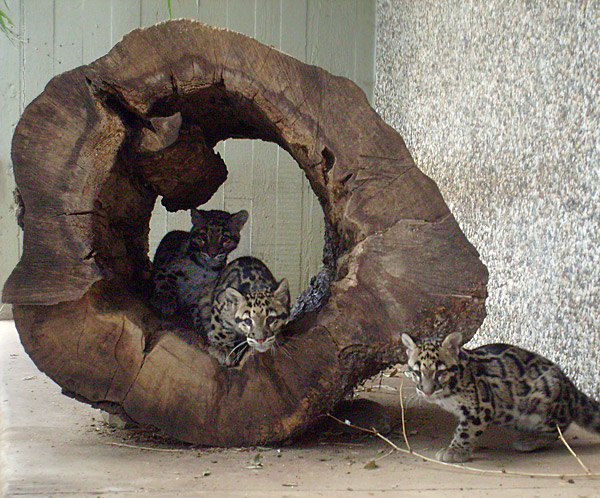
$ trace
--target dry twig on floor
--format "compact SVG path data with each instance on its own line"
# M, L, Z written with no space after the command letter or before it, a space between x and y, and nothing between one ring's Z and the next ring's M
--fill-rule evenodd
M123 443L109 442L105 444L115 446L122 447L140 450L146 451L165 452L183 452L185 449L166 449L147 447L140 446L127 444Z
M560 438L587 473L583 474L570 474L536 473L513 471L484 469L458 464L443 462L418 453L411 449L408 439L405 423L405 414L402 393L402 383L399 390L400 396L402 422L402 428L404 439L407 449L401 448L373 428L370 429L354 425L348 421L344 421L330 414L328 416L339 423L343 424L361 431L372 434L384 441L396 451L416 456L424 461L430 462L436 464L476 473L494 475L506 475L523 477L542 478L595 478L600 477L600 473L592 473L581 461L567 443L559 429Z
M559 436L559 437L568 450L573 456L588 475L592 474L588 467L584 465L580 458L578 456L572 449L565 439L561 430L559 426L557 424L557 428Z
M403 398L403 383L401 383L400 386L399 392L399 396L401 408L401 412L402 430L404 437L405 442L407 449L410 453L412 453L412 449L409 443L407 436L407 434L405 422L405 412Z

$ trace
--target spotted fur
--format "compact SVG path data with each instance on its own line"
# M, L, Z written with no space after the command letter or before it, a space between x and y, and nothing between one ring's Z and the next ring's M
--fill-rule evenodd
M502 425L517 434L512 447L520 451L531 451L548 446L558 438L557 425L563 431L573 422L589 430L600 433L600 404L579 391L558 366L542 356L511 345L503 344L491 344L471 350L461 348L462 336L459 332L448 335L444 340L428 339L415 343L407 334L403 334L402 340L407 349L408 359L407 375L415 381L418 393L430 401L453 413L460 419L449 447L438 451L436 458L445 462L464 462L470 459L477 440L489 424Z
M192 228L190 232L182 231L170 231L161 241L155 253L153 264L153 279L154 289L151 301L164 317L172 317L177 314L191 318L196 326L201 326L203 317L209 317L211 293L218 277L225 267L228 254L237 247L240 239L240 232L248 218L248 213L243 210L234 214L217 210L207 211L191 209Z
M277 335L288 320L290 309L290 298L287 280L283 279L278 283L264 263L254 257L241 257L229 263L221 275L213 293L210 324L207 324L208 331L209 351L220 363L230 366L237 364L248 345L252 351L263 353L271 349L277 339Z

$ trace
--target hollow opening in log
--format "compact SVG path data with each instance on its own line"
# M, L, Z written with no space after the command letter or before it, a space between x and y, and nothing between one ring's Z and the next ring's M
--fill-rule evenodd
M215 147L215 152L221 155L227 167L227 178L208 202L197 207L204 210L216 209L235 212L245 208L251 215L241 231L241 239L237 248L229 254L229 261L244 255L252 254L266 262L276 276L285 276L289 280L292 303L301 291L307 287L310 280L318 271L321 265L324 242L323 212L317 198L308 184L302 171L289 153L275 144L256 140L232 138L221 142ZM189 210L182 210L172 213L166 211L159 196L155 204L150 223L150 260L154 259L155 250L166 232L173 230L190 231L193 226Z
M207 203L196 207L205 210L218 209L234 213L243 208L251 214L243 228L239 245L229 255L228 260L251 254L266 263L277 279L286 278L289 286L294 319L298 319L306 310L316 310L326 301L330 282L335 270L334 246L326 249L332 254L323 261L324 239L324 216L318 200L307 183L301 169L289 153L276 144L257 140L231 138L218 143L214 151L223 158L227 168L227 178ZM149 259L153 262L156 249L165 233L172 230L191 230L192 222L189 210L180 210L174 213L166 212L158 197L150 221L150 250ZM179 331L186 339L197 334L192 331L185 335ZM326 236L329 242L332 229L328 228Z
M293 146L284 140L275 125L267 119L253 101L225 89L222 84L217 84L183 95L174 90L173 95L153 103L143 120L129 108L114 90L106 88L96 93L108 112L116 115L123 124L128 138L120 149L110 176L99 193L96 203L99 214L96 218L94 248L90 256L98 262L107 278L115 278L133 292L141 294L146 301L151 291L151 265L149 254L150 221L157 196L168 211L188 210L208 202L223 187L228 177L228 168L220 154L214 150L217 143L234 139L249 139L275 143L305 172L319 205L326 206L326 200L308 173L319 167L325 173L335 164L335 156L327 147L323 149L320 163L310 165L305 149ZM328 219L324 208L326 230L323 257L323 268L310 281L309 285L301 292L292 309L292 320L298 320L305 312L318 310L326 301L330 284L336 272L335 264L342 246L341 240ZM253 157L247 157L249 168ZM282 274L276 278L289 277Z

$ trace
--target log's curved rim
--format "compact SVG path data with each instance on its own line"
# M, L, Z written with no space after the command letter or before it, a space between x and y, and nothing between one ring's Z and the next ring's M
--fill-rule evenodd
M14 304L48 305L80 299L91 286L105 276L94 257L92 237L95 206L76 201L85 195L86 181L72 182L71 175L86 177L77 169L107 175L93 160L98 143L105 143L113 160L126 138L126 129L111 130L111 137L103 136L107 123L117 118L98 105L99 94L112 92L113 99L120 100L127 91L127 108L134 114L148 119L159 101L168 99L193 85L197 88L223 85L228 95L237 95L252 103L274 127L267 136L247 134L246 138L260 138L277 142L288 150L307 174L327 216L351 244L404 218L435 220L450 214L440 195L428 206L422 203L418 209L403 213L389 204L385 210L370 210L375 198L362 198L361 193L367 183L380 183L379 195L388 190L394 179L416 168L401 138L378 117L362 91L351 81L302 62L241 34L189 20L175 20L136 30L127 35L105 56L92 63L54 77L39 96L25 110L13 135L12 156L16 183L25 204L23 256L5 284L2 300ZM132 49L143 43L156 44L151 67L165 67L175 59L180 67L160 73L160 78L140 70L131 57ZM260 53L262 80L253 67L244 64L243 57L233 58L237 45L244 45L250 52ZM47 253L42 241L52 237L52 231L67 240L68 254ZM386 149L380 158L379 143L359 143L362 137L384 138ZM183 37L181 46L190 47L189 39L197 41L193 57L175 44ZM54 197L57 180L69 199L57 201ZM361 130L365 115L376 122L376 130ZM330 189L328 198L324 198L325 184L336 183L336 190ZM272 97L279 97L279 107L272 105ZM43 141L31 139L33 135L48 137ZM380 178L371 175L374 165ZM65 126L74 133L65 136ZM36 184L35 191L24 186ZM62 274L52 273L58 266ZM351 109L342 104L352 102ZM419 181L429 181L422 175Z
M16 305L17 326L27 350L38 366L66 389L94 404L113 403L138 422L150 423L180 439L199 444L238 445L281 440L299 431L358 382L399 357L397 349L402 331L424 336L441 327L445 333L460 329L470 338L485 316L487 272L472 245L466 240L434 183L417 169L401 137L378 117L362 91L349 80L304 63L241 34L188 20L175 20L131 32L103 58L52 79L42 94L27 107L15 131L12 153L16 182L25 204L24 254L5 286L3 299ZM123 180L123 151L132 135L128 127L155 132L150 119L183 113L182 123L209 118L201 110L213 101L222 102L200 133L209 150L218 141L237 134L274 141L287 150L303 169L343 247L328 304L291 326L303 339L292 356L251 358L241 368L225 369L208 356L166 335L146 351L150 323L139 318L149 312L143 303L137 303L135 312L125 309L107 310L96 290L114 277L102 260L97 232L127 220L114 214L110 189L127 188L139 209L130 226L147 230L154 198L137 184L133 188ZM68 366L70 355L83 353L67 344L77 335L78 345L89 339L91 355L95 341L113 345L115 362L101 368L78 361ZM179 397L155 400L147 392L166 379ZM189 370L169 372L169 358L179 357ZM94 334L81 328L81 317L94 316ZM57 253L47 241L60 237L67 252ZM262 392L272 393L271 404L259 402ZM161 141L145 134L136 144ZM135 55L143 52L148 59L140 66ZM235 435L230 429L245 423L245 430ZM52 269L58 265L63 273L52 279ZM194 376L199 370L205 375L201 384ZM44 351L51 346L56 353L53 359ZM132 241L125 240L122 251L129 251ZM36 334L33 329L47 327L48 333ZM443 262L440 255L448 255L451 263ZM139 243L132 251L144 252ZM241 406L239 413L227 407Z

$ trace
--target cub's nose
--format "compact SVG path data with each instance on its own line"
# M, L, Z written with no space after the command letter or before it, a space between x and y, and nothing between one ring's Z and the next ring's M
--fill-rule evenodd
M436 386L434 382L425 381L421 384L420 388L423 393L427 396L429 396L433 394L436 390Z

